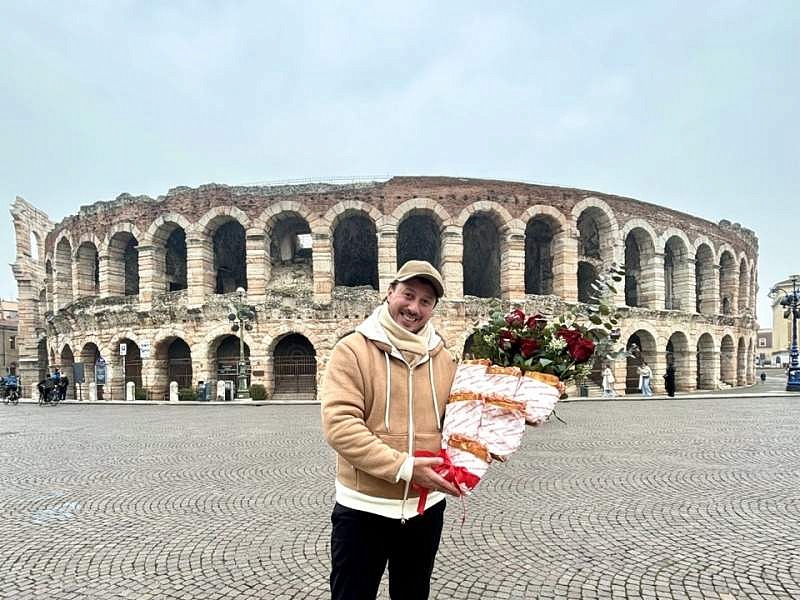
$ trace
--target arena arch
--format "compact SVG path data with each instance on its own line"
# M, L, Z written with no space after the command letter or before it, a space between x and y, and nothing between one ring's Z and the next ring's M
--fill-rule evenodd
M728 333L722 337L720 348L720 380L724 383L730 386L736 386L737 382L736 369L736 360L737 362L736 350L733 339Z
M378 273L378 248L376 223L368 213L355 209L351 209L338 215L333 230L334 285L347 287L368 286L375 290L379 290Z
M631 228L624 238L625 290L625 305L633 307L657 308L656 275L653 268L655 260L655 253L654 238L650 231L638 225Z
M135 390L142 390L144 386L141 354L139 346L133 336L128 335L117 338L111 347L110 360L115 374L120 374L114 378L113 397L120 400L126 400L126 384L132 381L135 385ZM125 344L126 352L124 356L120 353L120 344Z
M736 309L736 297L737 287L736 276L738 271L733 253L730 250L726 249L721 252L719 262L719 313L725 315L733 315Z
M148 360L153 383L150 384L154 399L169 399L169 384L173 381L177 382L179 388L191 388L193 384L193 368L191 348L181 335L170 334L157 340L153 348L152 358Z
M463 252L462 256L463 274L463 294L484 298L501 297L501 258L503 247L500 231L501 225L497 213L488 212L473 212L463 225Z
M695 293L696 303L695 308L698 313L705 315L713 315L717 313L718 300L717 295L717 281L715 274L714 254L711 246L705 243L698 244L695 254Z
M216 336L208 345L208 363L214 366L215 370L214 377L208 378L220 381L232 381L234 393L238 384L238 368L240 352L240 341L238 336L229 333ZM250 345L245 341L243 345L247 377L247 385L251 383Z
M273 382L272 399L281 399L308 400L316 398L316 381L317 373L316 350L308 338L298 333L288 333L276 339L273 354Z
M56 245L55 258L55 289L57 301L56 307L60 309L70 304L73 300L72 259L72 245L69 239L65 236L60 239Z
M717 360L717 355L713 338L709 333L704 333L698 338L696 359L697 369L696 377L697 385L697 389L715 389L717 380L715 363Z
M668 340L666 346L666 365L672 365L675 369L676 391L688 391L695 388L688 384L692 374L692 359L687 336L682 332L677 331L672 334Z
M76 252L77 272L77 298L98 296L100 283L99 274L99 255L96 243L93 241L87 240L81 242Z
M743 386L747 385L747 350L745 341L743 337L740 337L737 344L736 365L736 386Z
M433 210L425 208L415 208L407 211L399 220L396 251L397 257L396 264L398 268L409 260L423 260L427 261L440 271L442 270L442 237L443 223L439 215Z
M674 234L669 237L664 245L664 308L668 310L681 310L692 311L696 307L694 283L694 274L692 270L689 253L689 245L682 235Z
M626 359L626 370L625 393L628 394L639 393L639 376L638 369L646 362L654 371L654 367L657 357L657 349L654 335L649 331L642 329L638 329L632 334L628 338L626 345L629 355Z
M29 235L30 241L30 256L32 261L38 262L40 254L41 242L39 236L35 231L31 230Z
M122 229L110 235L107 245L107 260L105 261L108 296L134 296L139 294L138 239L130 230Z
M98 346L93 342L86 342L81 350L80 357L80 361L83 365L84 369L84 376L86 387L91 383L96 381L95 376L95 367L98 361L101 357L101 352ZM97 400L104 400L104 385L96 385Z
M750 308L750 294L750 272L746 257L742 256L739 263L738 310L738 315L745 315Z
M614 261L614 247L617 230L617 225L610 208L602 201L592 198L587 198L576 205L572 212L578 234L578 250L577 283L578 299L582 302L589 302L592 295L591 287L598 275L606 266Z
M152 292L156 295L188 289L188 263L187 232L190 228L190 224L186 218L179 214L169 213L161 216L152 223L146 235L146 239L151 249L153 257Z
M555 261L563 262L563 255L557 253L556 236L563 233L559 223L548 215L537 215L528 220L525 230L525 294L549 295L554 293L554 273L556 268Z
M65 344L60 352L60 360L59 367L63 377L68 377L67 398L75 398L75 388L74 365L75 361L73 352L69 344Z

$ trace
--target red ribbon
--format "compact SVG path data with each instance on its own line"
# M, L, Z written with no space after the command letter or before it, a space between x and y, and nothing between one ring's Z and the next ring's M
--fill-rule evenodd
M415 456L420 457L440 457L445 461L441 464L431 468L449 482L453 483L457 487L461 490L462 483L466 488L471 490L475 488L481 479L463 467L456 466L453 464L449 455L445 449L441 449L437 454L426 450L419 450L415 452ZM417 509L418 514L423 515L429 490L414 483L411 487L420 493Z

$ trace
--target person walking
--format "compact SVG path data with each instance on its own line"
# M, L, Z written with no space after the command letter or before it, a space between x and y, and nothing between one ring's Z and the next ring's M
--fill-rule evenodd
M646 361L642 361L642 365L639 369L639 389L644 396L651 396L652 394L651 382L652 372Z
M675 393L675 378L676 372L674 366L671 364L669 364L664 375L665 387L668 397L674 397Z
M438 453L441 447L441 423L457 365L429 320L444 290L441 275L429 262L414 260L404 263L389 286L385 301L352 333L341 339L334 347L320 393L322 428L326 441L337 453L335 503L332 513L330 586L333 600L375 598L387 563L389 568L389 593L393 599L421 600L429 597L430 582L442 529L446 495L460 496L459 489L434 470L444 462L440 457L414 457L416 449ZM422 515L416 512L421 487L430 490Z
M603 371L602 382L603 393L603 397L615 397L616 393L614 387L615 379L612 371L609 365L606 364Z

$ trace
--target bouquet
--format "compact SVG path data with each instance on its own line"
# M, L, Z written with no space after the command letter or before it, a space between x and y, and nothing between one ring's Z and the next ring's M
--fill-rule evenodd
M528 315L519 307L505 314L495 312L488 323L478 326L472 334L471 358L459 363L449 398L442 433L444 450L452 463L452 469L462 469L474 476L467 485L463 476L456 483L466 495L475 487L493 460L504 461L520 447L526 424L539 425L548 419L558 400L564 396L566 384L582 382L591 372L596 357L612 360L626 352L616 347L619 335L616 326L619 320L613 309L614 282L621 280L625 270L613 264L608 272L600 276L593 285L592 303L578 306L574 311L550 318L538 313Z

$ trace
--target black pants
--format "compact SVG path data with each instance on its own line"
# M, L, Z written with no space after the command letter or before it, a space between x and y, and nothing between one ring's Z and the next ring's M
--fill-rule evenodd
M427 509L423 515L413 517L405 522L355 510L336 504L331 517L332 525L331 549L332 567L330 579L332 600L372 600L376 598L382 576L388 561L390 598L397 600L425 600L429 596L431 576L442 530L445 500Z

